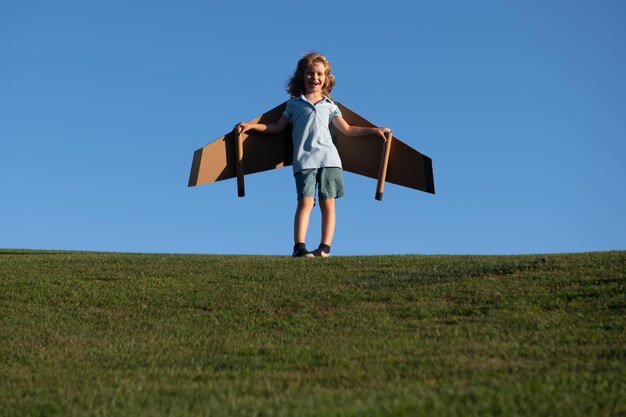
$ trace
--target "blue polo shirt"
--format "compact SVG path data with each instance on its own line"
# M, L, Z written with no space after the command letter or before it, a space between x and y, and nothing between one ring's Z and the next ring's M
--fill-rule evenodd
M294 173L304 169L328 167L342 167L339 154L333 142L329 127L333 117L342 116L338 106L326 97L315 105L302 95L288 100L283 115L288 119L292 126L292 135L294 152L293 157L293 169Z

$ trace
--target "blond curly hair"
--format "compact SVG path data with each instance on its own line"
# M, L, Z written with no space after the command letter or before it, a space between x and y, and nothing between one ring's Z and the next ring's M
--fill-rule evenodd
M298 61L295 72L288 82L287 85L287 92L293 97L298 97L303 94L306 93L304 81L306 70L310 65L317 63L322 63L326 69L326 82L322 87L322 91L324 95L330 98L330 94L335 84L336 80L334 76L331 72L332 68L331 64L323 54L316 52L312 52L307 54L306 54Z

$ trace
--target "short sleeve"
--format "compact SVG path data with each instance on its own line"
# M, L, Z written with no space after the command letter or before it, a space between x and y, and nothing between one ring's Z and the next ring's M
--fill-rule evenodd
M288 101L282 114L282 116L286 117L291 124L292 121L292 112L290 108L289 102Z
M339 108L336 104L333 103L331 108L330 115L330 120L331 120L336 117L342 117L342 114Z

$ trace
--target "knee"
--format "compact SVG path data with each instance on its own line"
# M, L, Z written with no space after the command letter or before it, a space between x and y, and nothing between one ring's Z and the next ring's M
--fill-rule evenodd
M320 210L323 212L333 212L335 207L335 200L333 199L323 199L325 200L320 200Z
M298 200L297 210L301 211L310 211L313 209L314 205L314 199L312 198L305 197Z

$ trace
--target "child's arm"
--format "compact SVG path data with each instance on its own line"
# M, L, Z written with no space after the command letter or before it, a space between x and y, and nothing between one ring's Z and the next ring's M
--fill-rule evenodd
M342 117L338 116L332 119L333 125L342 133L349 136L356 136L370 134L376 134L382 137L386 141L385 133L391 133L391 129L384 127L366 127L352 126L347 123Z
M263 124L257 123L251 123L243 122L239 123L234 127L238 128L242 128L241 134L251 130L272 134L278 133L282 131L289 125L289 121L285 116L281 116L276 122L272 123Z

